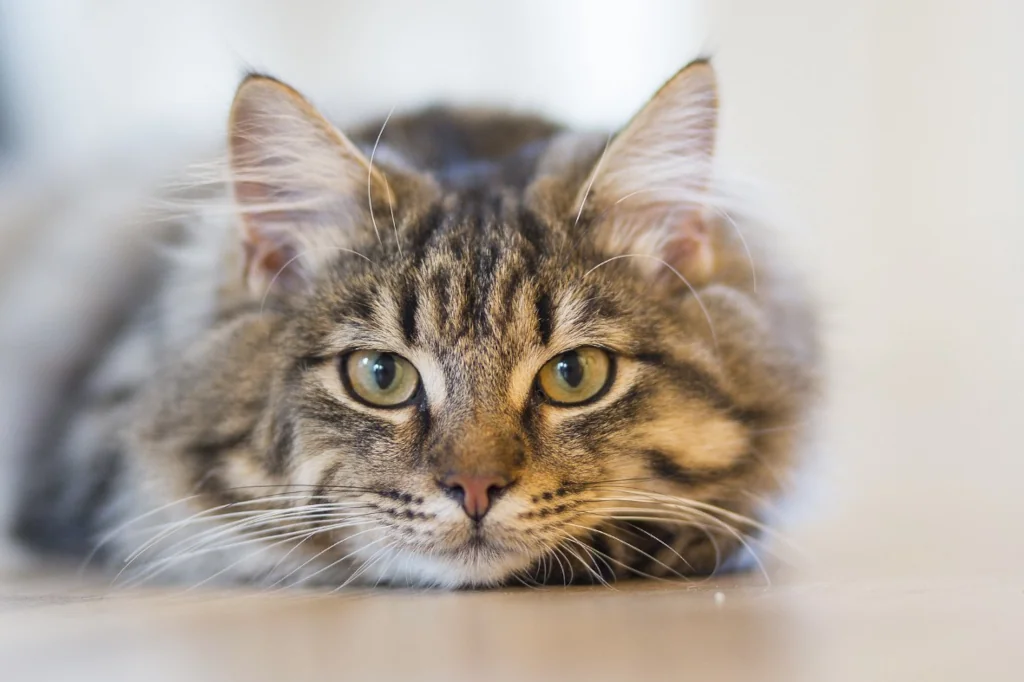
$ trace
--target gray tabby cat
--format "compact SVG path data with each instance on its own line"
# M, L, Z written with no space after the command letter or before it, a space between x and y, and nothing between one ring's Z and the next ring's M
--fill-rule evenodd
M685 67L613 138L572 133L544 120L507 114L436 109L371 125L346 138L293 89L267 76L249 75L237 91L229 123L229 214L217 218L215 195L183 236L189 255L151 273L111 344L84 375L51 437L27 465L17 532L32 547L82 555L111 567L126 584L166 580L190 585L250 581L265 585L376 583L450 586L607 581L625 576L696 576L732 566L763 528L765 510L792 469L814 391L817 356L812 312L786 268L767 250L770 234L731 197L713 170L717 102L715 74L706 60Z

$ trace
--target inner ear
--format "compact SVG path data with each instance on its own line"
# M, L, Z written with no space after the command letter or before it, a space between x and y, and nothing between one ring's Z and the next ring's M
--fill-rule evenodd
M670 79L616 136L595 166L578 196L578 205L592 221L592 237L600 250L611 255L636 256L637 266L653 275L670 266L695 286L713 278L716 260L708 214L717 121L717 88L714 70L706 60L690 64Z
M229 122L229 147L231 179L242 231L246 264L244 274L251 287L263 294L270 285L292 288L309 281L321 264L342 249L352 249L367 221L370 201L378 201L386 207L395 200L385 178L354 145L293 88L267 76L250 76L244 80L236 93Z

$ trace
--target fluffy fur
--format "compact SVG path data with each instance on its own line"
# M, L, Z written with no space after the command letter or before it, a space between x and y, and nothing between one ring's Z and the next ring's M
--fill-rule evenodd
M728 567L762 530L762 514L794 467L807 411L813 401L817 355L812 311L760 221L741 210L713 170L717 93L712 66L698 61L681 70L614 138L573 133L540 119L495 112L432 110L371 124L345 138L296 92L269 77L251 76L239 88L230 123L226 190L192 190L187 229L165 229L186 255L163 264L150 297L131 314L76 391L59 432L28 466L18 532L31 546L88 555L130 584L164 579L190 584L253 581L266 585L377 583L474 587L520 582L602 582L625 576L695 576ZM422 383L412 404L383 410L356 400L343 382L341 358L356 350L388 351L411 361ZM553 356L584 345L605 349L614 357L614 378L598 400L579 406L552 405L538 389L537 373ZM482 519L472 519L441 481L452 472L499 473L508 482Z

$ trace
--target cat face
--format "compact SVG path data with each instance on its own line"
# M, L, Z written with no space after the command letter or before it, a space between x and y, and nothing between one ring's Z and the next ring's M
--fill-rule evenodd
M205 508L261 499L267 508L293 511L270 519L268 538L340 573L411 584L488 585L515 579L565 581L629 573L690 573L711 571L754 530L754 501L778 488L774 472L789 465L793 431L810 386L808 359L778 331L772 302L753 293L748 265L709 197L716 92L710 65L698 62L683 71L605 148L586 137L555 136L529 158L523 180L495 180L485 172L454 182L402 158L403 149L372 148L370 159L292 91L273 80L253 76L240 87L232 119L232 176L243 229L244 310L214 327L189 357L171 365L139 429L140 448L174 461L183 492L200 488Z

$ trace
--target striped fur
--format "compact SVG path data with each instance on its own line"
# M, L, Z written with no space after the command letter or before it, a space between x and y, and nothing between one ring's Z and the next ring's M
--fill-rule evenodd
M803 423L814 394L816 357L813 317L799 287L770 248L770 232L730 200L711 170L715 100L711 67L697 62L672 80L612 143L528 117L437 109L372 124L345 139L296 93L262 76L242 87L235 118L260 111L233 143L234 210L226 215L215 196L192 221L186 255L163 266L153 294L130 316L81 385L39 472L25 487L19 534L35 547L100 556L128 583L152 581L343 585L352 582L463 586L705 574L728 566L761 530L762 514L796 464ZM340 358L357 349L387 350L408 358L422 377L419 399L402 409L379 410L352 399L339 376ZM540 398L535 375L551 357L580 346L599 346L614 355L614 379L603 396L584 407L559 407ZM498 460L511 472L512 483L480 522L471 521L437 482L455 456Z

